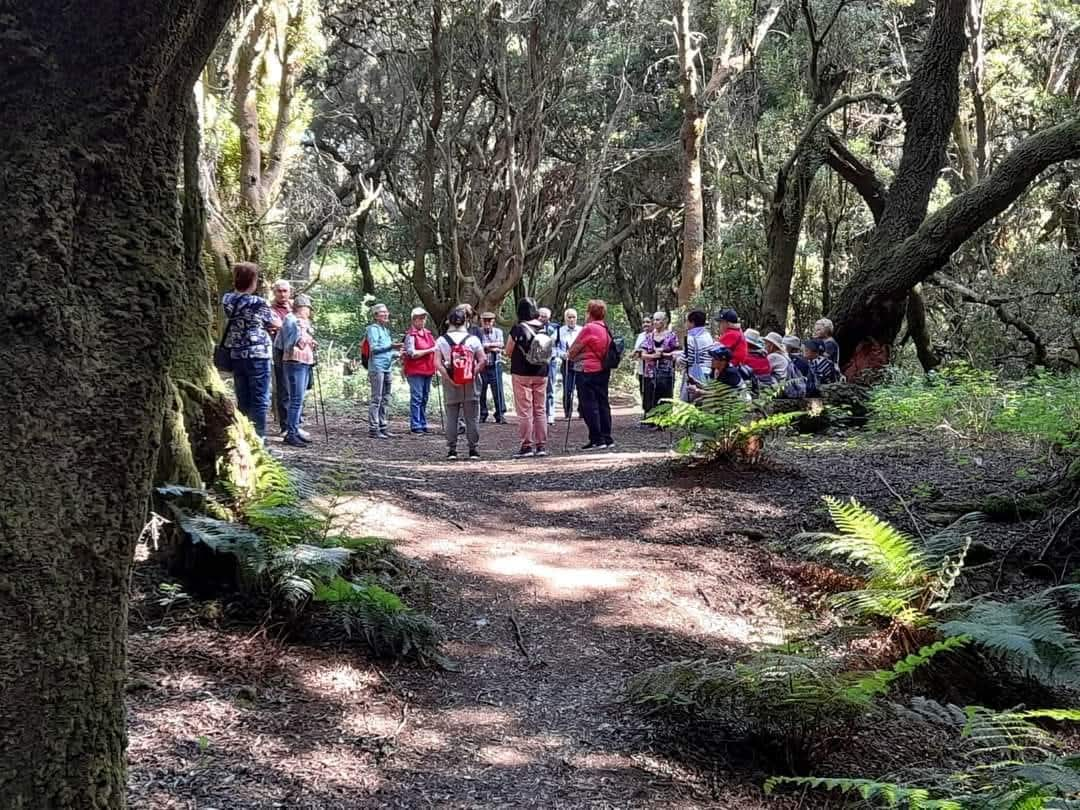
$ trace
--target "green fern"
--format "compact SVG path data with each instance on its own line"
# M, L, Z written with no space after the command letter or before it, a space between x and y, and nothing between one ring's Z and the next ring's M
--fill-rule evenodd
M915 670L929 662L932 658L940 653L955 650L967 644L971 640L963 636L958 636L939 641L921 648L915 653L909 654L888 669L875 671L864 675L856 674L856 680L847 690L848 696L853 700L869 705L872 699L887 693L895 681L904 676L912 674Z
M1058 597L1075 604L1080 597L1080 584L1052 588L1025 598L1006 603L983 599L961 604L941 606L943 613L954 617L940 626L941 632L948 636L967 635L1018 674L1052 687L1080 683L1080 639L1066 628Z
M338 577L318 587L314 594L314 601L328 604L340 619L348 635L362 638L377 656L412 657L426 664L433 662L446 667L449 662L440 650L443 638L442 630L432 619L410 608L396 595L374 584L358 584Z
M953 808L960 810L1061 810L1080 807L1080 757L1058 755L1061 744L1032 721L1039 720L1080 721L1080 710L1044 709L1010 712L996 712L979 707L968 707L962 710L922 699L914 707L917 715L947 728L960 729L959 751L970 763L968 768L955 772L931 770L911 785L860 778L773 777L764 784L767 794L785 786L837 791L844 794L854 793L878 806L901 808ZM1004 758L987 760L990 753Z
M756 419L751 418L757 409L744 392L740 392L721 382L715 381L707 384L702 395L692 404L677 400L663 402L647 414L646 422L682 435L675 448L684 454L695 453L715 458L732 457L752 460L758 440L789 425L799 414L776 414Z

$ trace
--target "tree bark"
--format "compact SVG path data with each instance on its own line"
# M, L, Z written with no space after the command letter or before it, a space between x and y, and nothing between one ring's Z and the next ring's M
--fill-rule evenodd
M925 302L920 290L917 286L909 293L906 316L909 334L916 348L917 357L924 371L929 371L940 365L940 361L933 348L932 339L928 328Z
M62 808L93 810L126 806L124 694L128 584L134 546L144 520L160 442L168 379L182 320L187 317L176 189L186 96L235 3L227 0L192 0L182 5L158 0L38 0L6 10L4 75L0 82L0 104L7 118L0 134L0 199L7 228L0 252L7 282L0 294L4 377L16 383L14 394L0 402L0 622L0 726L6 733L0 788L4 806L19 810Z
M964 29L968 0L942 0L936 6L922 57L905 92L899 100L906 127L902 157L880 220L871 237L865 261L839 296L833 319L842 357L848 358L851 373L887 360L905 315L908 292L922 278L916 278L899 288L894 283L899 246L918 229L925 216L930 196L938 177L959 105L959 66L966 44Z

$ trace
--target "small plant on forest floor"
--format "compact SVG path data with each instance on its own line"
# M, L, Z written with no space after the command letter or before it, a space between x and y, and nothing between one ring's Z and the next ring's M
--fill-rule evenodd
M328 583L319 586L314 595L314 602L327 604L338 618L349 636L362 638L377 656L412 657L423 663L435 663L445 667L450 663L441 652L442 631L432 619L410 608L396 595L373 583L359 583L336 577Z
M896 529L853 500L846 503L827 497L825 501L838 533L801 533L792 540L819 553L841 558L868 575L863 588L831 596L832 605L852 619L875 617L889 620L902 639L915 638L914 630L932 631L946 637L962 636L970 639L988 659L999 664L1003 674L1011 674L1053 688L1074 680L1080 682L1080 639L1066 628L1060 602L1080 604L1080 587L1063 585L1010 603L981 598L960 602L948 601L962 570L971 541L968 531L982 520L977 514L967 515L934 536L921 540Z
M628 695L633 702L699 721L718 722L745 728L748 737L781 753L785 766L792 772L805 772L807 765L815 759L818 749L870 710L898 679L910 674L939 654L965 645L966 639L952 638L929 645L897 661L891 668L871 671L845 669L841 658L808 642L774 646L731 660L679 661L655 667L633 677L628 686Z
M675 400L665 401L652 410L644 420L648 423L680 435L674 449L681 454L692 454L712 460L726 460L751 464L762 456L765 437L791 424L801 413L783 413L760 416L760 404L748 401L745 395L718 381L708 384L700 398L693 404Z
M961 770L922 768L908 780L888 781L863 778L773 777L765 783L766 794L785 787L830 791L861 798L867 806L927 810L1064 810L1080 806L1080 757L1069 751L1035 721L1080 722L1080 710L1045 709L998 712L975 706L962 708L917 698L910 709L901 710L895 720L904 723L918 722L936 734L951 733L966 766Z
M378 571L387 584L407 566L393 561L391 544L382 538L352 537L332 533L340 498L331 495L327 505L314 511L301 504L301 492L315 490L307 481L296 482L277 461L260 456L254 491L247 500L238 502L234 511L243 523L173 507L176 522L191 541L236 558L240 588L247 593L270 598L271 605L283 606L295 620L314 603L328 602L326 587L351 575L361 576ZM406 606L398 596L373 583L351 601L363 604L352 609L348 621L356 636L364 639L376 654L416 658L424 662L441 660L437 649L442 635L432 620Z

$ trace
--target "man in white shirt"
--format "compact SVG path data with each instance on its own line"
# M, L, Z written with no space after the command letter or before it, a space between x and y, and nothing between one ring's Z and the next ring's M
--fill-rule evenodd
M575 371L574 364L568 359L567 354L571 346L583 329L578 323L578 315L575 309L569 308L564 311L564 323L558 330L555 348L555 355L562 362L563 402L564 416L568 421L571 417L575 387Z
M635 371L637 378L639 390L639 395L644 405L644 389L645 381L644 374L643 345L646 338L653 327L653 321L651 317L645 317L642 326L643 330L636 336L632 354L635 361ZM646 425L642 422L642 427L651 427Z

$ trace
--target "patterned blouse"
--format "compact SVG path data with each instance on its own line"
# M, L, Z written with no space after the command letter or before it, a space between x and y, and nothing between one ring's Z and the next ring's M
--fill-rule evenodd
M642 345L642 351L647 354L661 351L669 354L677 351L679 347L677 335L671 330L658 337L653 331L647 334ZM651 378L658 376L665 377L674 377L674 356L670 356L658 359L644 359L644 377Z
M229 349L232 359L272 359L272 344L268 329L275 324L275 317L266 300L258 296L245 293L230 292L223 295L222 302L225 314L230 320L227 325L223 345Z

